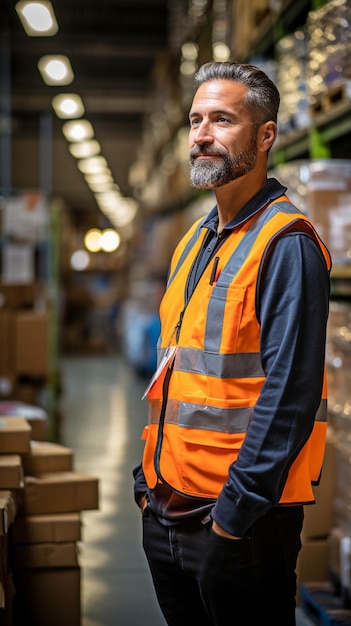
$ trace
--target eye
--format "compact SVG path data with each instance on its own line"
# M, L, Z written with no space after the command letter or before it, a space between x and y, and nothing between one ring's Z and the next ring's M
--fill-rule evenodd
M229 123L229 119L223 116L219 116L216 121L221 124L225 124Z
M195 127L201 123L201 119L198 117L193 117L195 118L191 118L190 123L191 128Z

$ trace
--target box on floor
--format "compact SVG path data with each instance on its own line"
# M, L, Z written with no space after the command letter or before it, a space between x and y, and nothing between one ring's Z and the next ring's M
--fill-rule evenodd
M3 626L13 626L13 611L12 611L15 594L15 590L12 573L8 573L0 583L0 624Z
M16 626L75 626L80 626L81 620L81 571L79 566L76 547L75 543L59 543L55 544L32 544L25 546L16 546L14 553L15 568L14 577L16 592L14 604L14 613Z
M297 578L297 604L300 604L300 584L307 582L323 582L328 580L328 552L329 548L327 539L321 540L306 540L304 541L298 557L296 572Z

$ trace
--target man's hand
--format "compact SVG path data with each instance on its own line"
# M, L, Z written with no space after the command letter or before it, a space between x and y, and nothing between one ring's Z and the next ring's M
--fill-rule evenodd
M232 535L223 529L213 520L212 527L213 531L219 535L233 540L239 540L242 538Z
M148 505L148 503L146 495L143 495L140 500L139 503L140 508L141 512L141 514L143 514Z

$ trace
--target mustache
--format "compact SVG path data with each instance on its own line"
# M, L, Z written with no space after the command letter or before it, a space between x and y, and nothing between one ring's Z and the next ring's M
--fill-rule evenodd
M211 146L207 144L204 144L200 145L196 145L191 149L189 154L191 159L192 158L196 158L194 157L204 154L209 155L213 155L225 157L227 156L227 154L224 150L218 149L216 149Z

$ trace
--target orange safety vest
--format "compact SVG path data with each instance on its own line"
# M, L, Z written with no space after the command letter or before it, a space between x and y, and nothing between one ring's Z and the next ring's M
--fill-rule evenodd
M331 256L306 216L293 206L286 196L282 196L243 224L234 229L216 252L219 259L215 277L211 276L213 261L204 271L185 309L184 296L188 274L203 242L207 229L201 227L203 219L197 221L177 246L172 259L167 289L160 307L162 328L158 346L159 362L167 353L168 346L176 346L175 355L160 372L148 392L149 410L149 422L144 432L145 446L143 458L143 469L148 486L152 489L161 480L179 493L194 497L217 498L228 477L228 468L236 459L243 443L251 416L265 379L260 358L260 325L256 317L256 288L261 265L275 239L287 231L306 232L318 242L329 270L331 266ZM315 501L311 484L319 480L325 445L327 424L327 390L325 374L322 395L311 436L292 465L281 498L280 503L298 503Z

